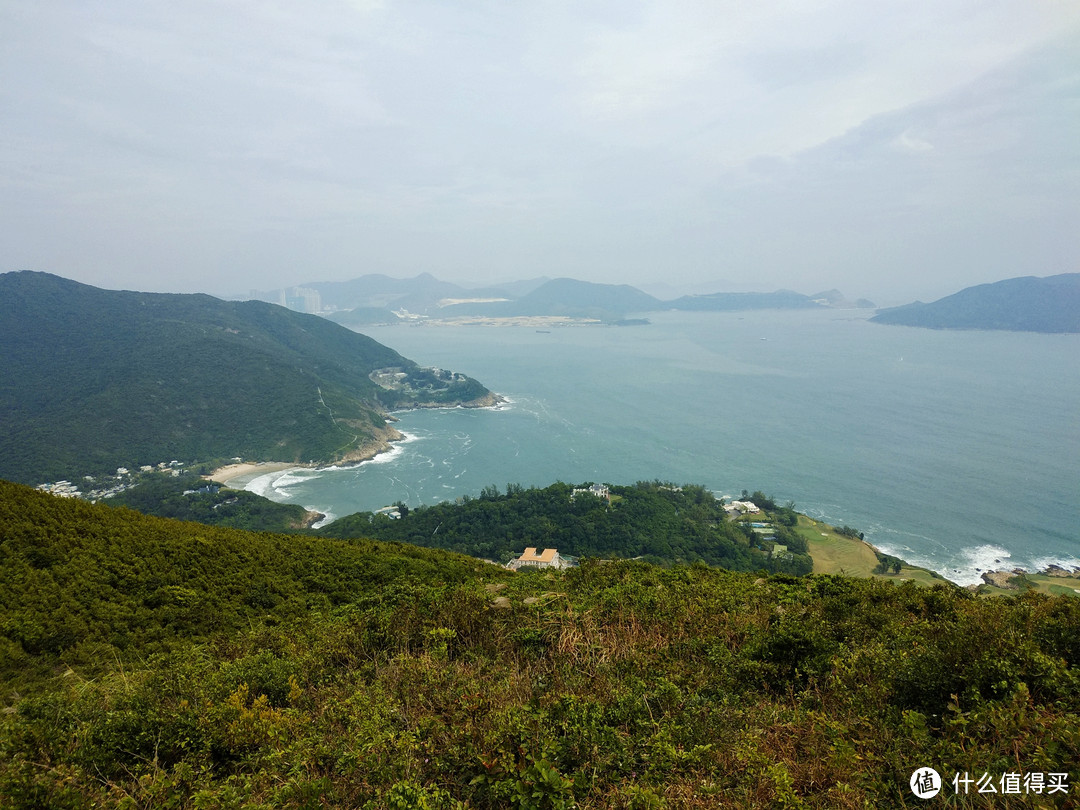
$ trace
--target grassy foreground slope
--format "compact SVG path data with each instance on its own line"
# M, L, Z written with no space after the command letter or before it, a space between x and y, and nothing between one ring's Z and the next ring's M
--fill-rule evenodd
M469 378L404 394L384 390L368 377L374 369L392 367L419 374L417 365L384 345L326 320L257 301L227 302L205 295L170 295L102 290L42 272L0 273L0 407L6 426L0 434L0 477L30 483L179 459L184 462L234 457L300 462L341 460L359 454L387 437L385 410L417 399L447 404L477 400L490 392Z
M1074 791L1080 742L1080 601L1037 594L983 601L958 588L817 575L760 577L696 565L660 568L642 563L587 564L560 574L513 574L443 552L386 544L258 535L157 519L49 496L7 484L0 486L0 597L6 678L27 680L26 697L5 691L0 723L0 806L16 808L151 807L547 808L884 807L924 806L907 788L913 770L930 765L943 774L1070 773ZM1060 796L972 796L955 807L1061 806ZM26 634L36 628L67 627L72 636L36 646Z
M72 667L89 678L116 665L133 666L149 655L189 642L227 636L260 624L275 624L352 602L379 586L417 581L461 582L483 563L452 554L396 544L367 541L342 542L291 535L248 532L147 516L127 509L53 497L21 485L0 481L0 688L25 690L38 688L48 676Z

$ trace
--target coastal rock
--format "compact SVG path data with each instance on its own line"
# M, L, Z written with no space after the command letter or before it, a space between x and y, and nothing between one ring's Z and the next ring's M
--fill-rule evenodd
M401 410L424 410L457 408L476 409L496 407L506 402L505 398L498 394L489 392L481 397L467 401L433 402L414 401L406 403L400 403L396 407Z
M391 442L403 439L404 435L391 425L387 424L381 427L369 428L369 432L373 434L372 438L340 457L336 463L355 463L368 460L383 452L390 451L391 447Z
M1042 573L1048 576L1059 577L1070 577L1075 575L1076 571L1070 571L1062 567L1055 564L1050 564Z
M1003 589L1018 589L1018 586L1011 581L1016 577L1016 573L1008 572L989 571L982 573L981 577L985 583Z
M315 524L324 519L327 516L317 511L310 510L306 510L301 521L297 524L294 524L293 528L304 529L310 528Z

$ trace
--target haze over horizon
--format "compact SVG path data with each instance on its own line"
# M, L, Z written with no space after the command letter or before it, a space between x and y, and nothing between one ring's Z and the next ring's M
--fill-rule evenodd
M891 0L868 5L836 0L738 5L693 2L470 4L461 7L373 0L319 0L301 6L277 2L117 2L91 5L62 0L47 4L0 3L0 210L5 226L1 270L41 270L105 288L226 295L380 273L402 277L427 272L443 280L479 285L544 276L704 292L714 283L811 293L830 288L885 304L940 297L967 286L1023 275L1043 276L1080 270L1080 132L1080 5L1039 0L950 0L923 7Z

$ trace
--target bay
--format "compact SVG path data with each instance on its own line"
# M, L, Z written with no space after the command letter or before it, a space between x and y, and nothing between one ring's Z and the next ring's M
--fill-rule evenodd
M303 469L262 476L247 487L279 501L302 504L332 518L401 501L416 506L478 493L485 485L546 485L554 481L626 483L654 479L699 484L726 496L760 489L832 524L856 526L877 547L964 584L978 581L981 570L1080 564L1080 335L927 330L870 324L861 312L830 310L802 312L658 313L647 326L550 328L461 326L381 327L363 331L415 361L467 373L510 400L501 409L416 411L398 414L398 427L409 437L391 452L353 468Z

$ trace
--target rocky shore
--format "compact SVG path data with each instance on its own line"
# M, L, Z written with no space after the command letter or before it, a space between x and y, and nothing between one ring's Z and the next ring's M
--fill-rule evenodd
M1025 580L1031 573L1021 568L1016 568L1009 571L988 571L981 574L982 581L988 585L1005 590L1021 590L1020 582ZM1038 572L1037 576L1065 579L1074 579L1080 576L1080 567L1075 567L1070 570L1061 566L1053 564Z
M390 424L388 423L382 427L374 429L372 437L352 450L343 455L335 464L353 464L368 460L383 452L387 452L392 449L391 442L403 439L404 435ZM325 466L325 462L309 465L297 465L300 466Z
M495 407L506 402L505 398L490 391L487 395L468 401L449 403L423 402L418 401L398 406L394 411L402 411L426 409L457 408L457 407L470 409Z

